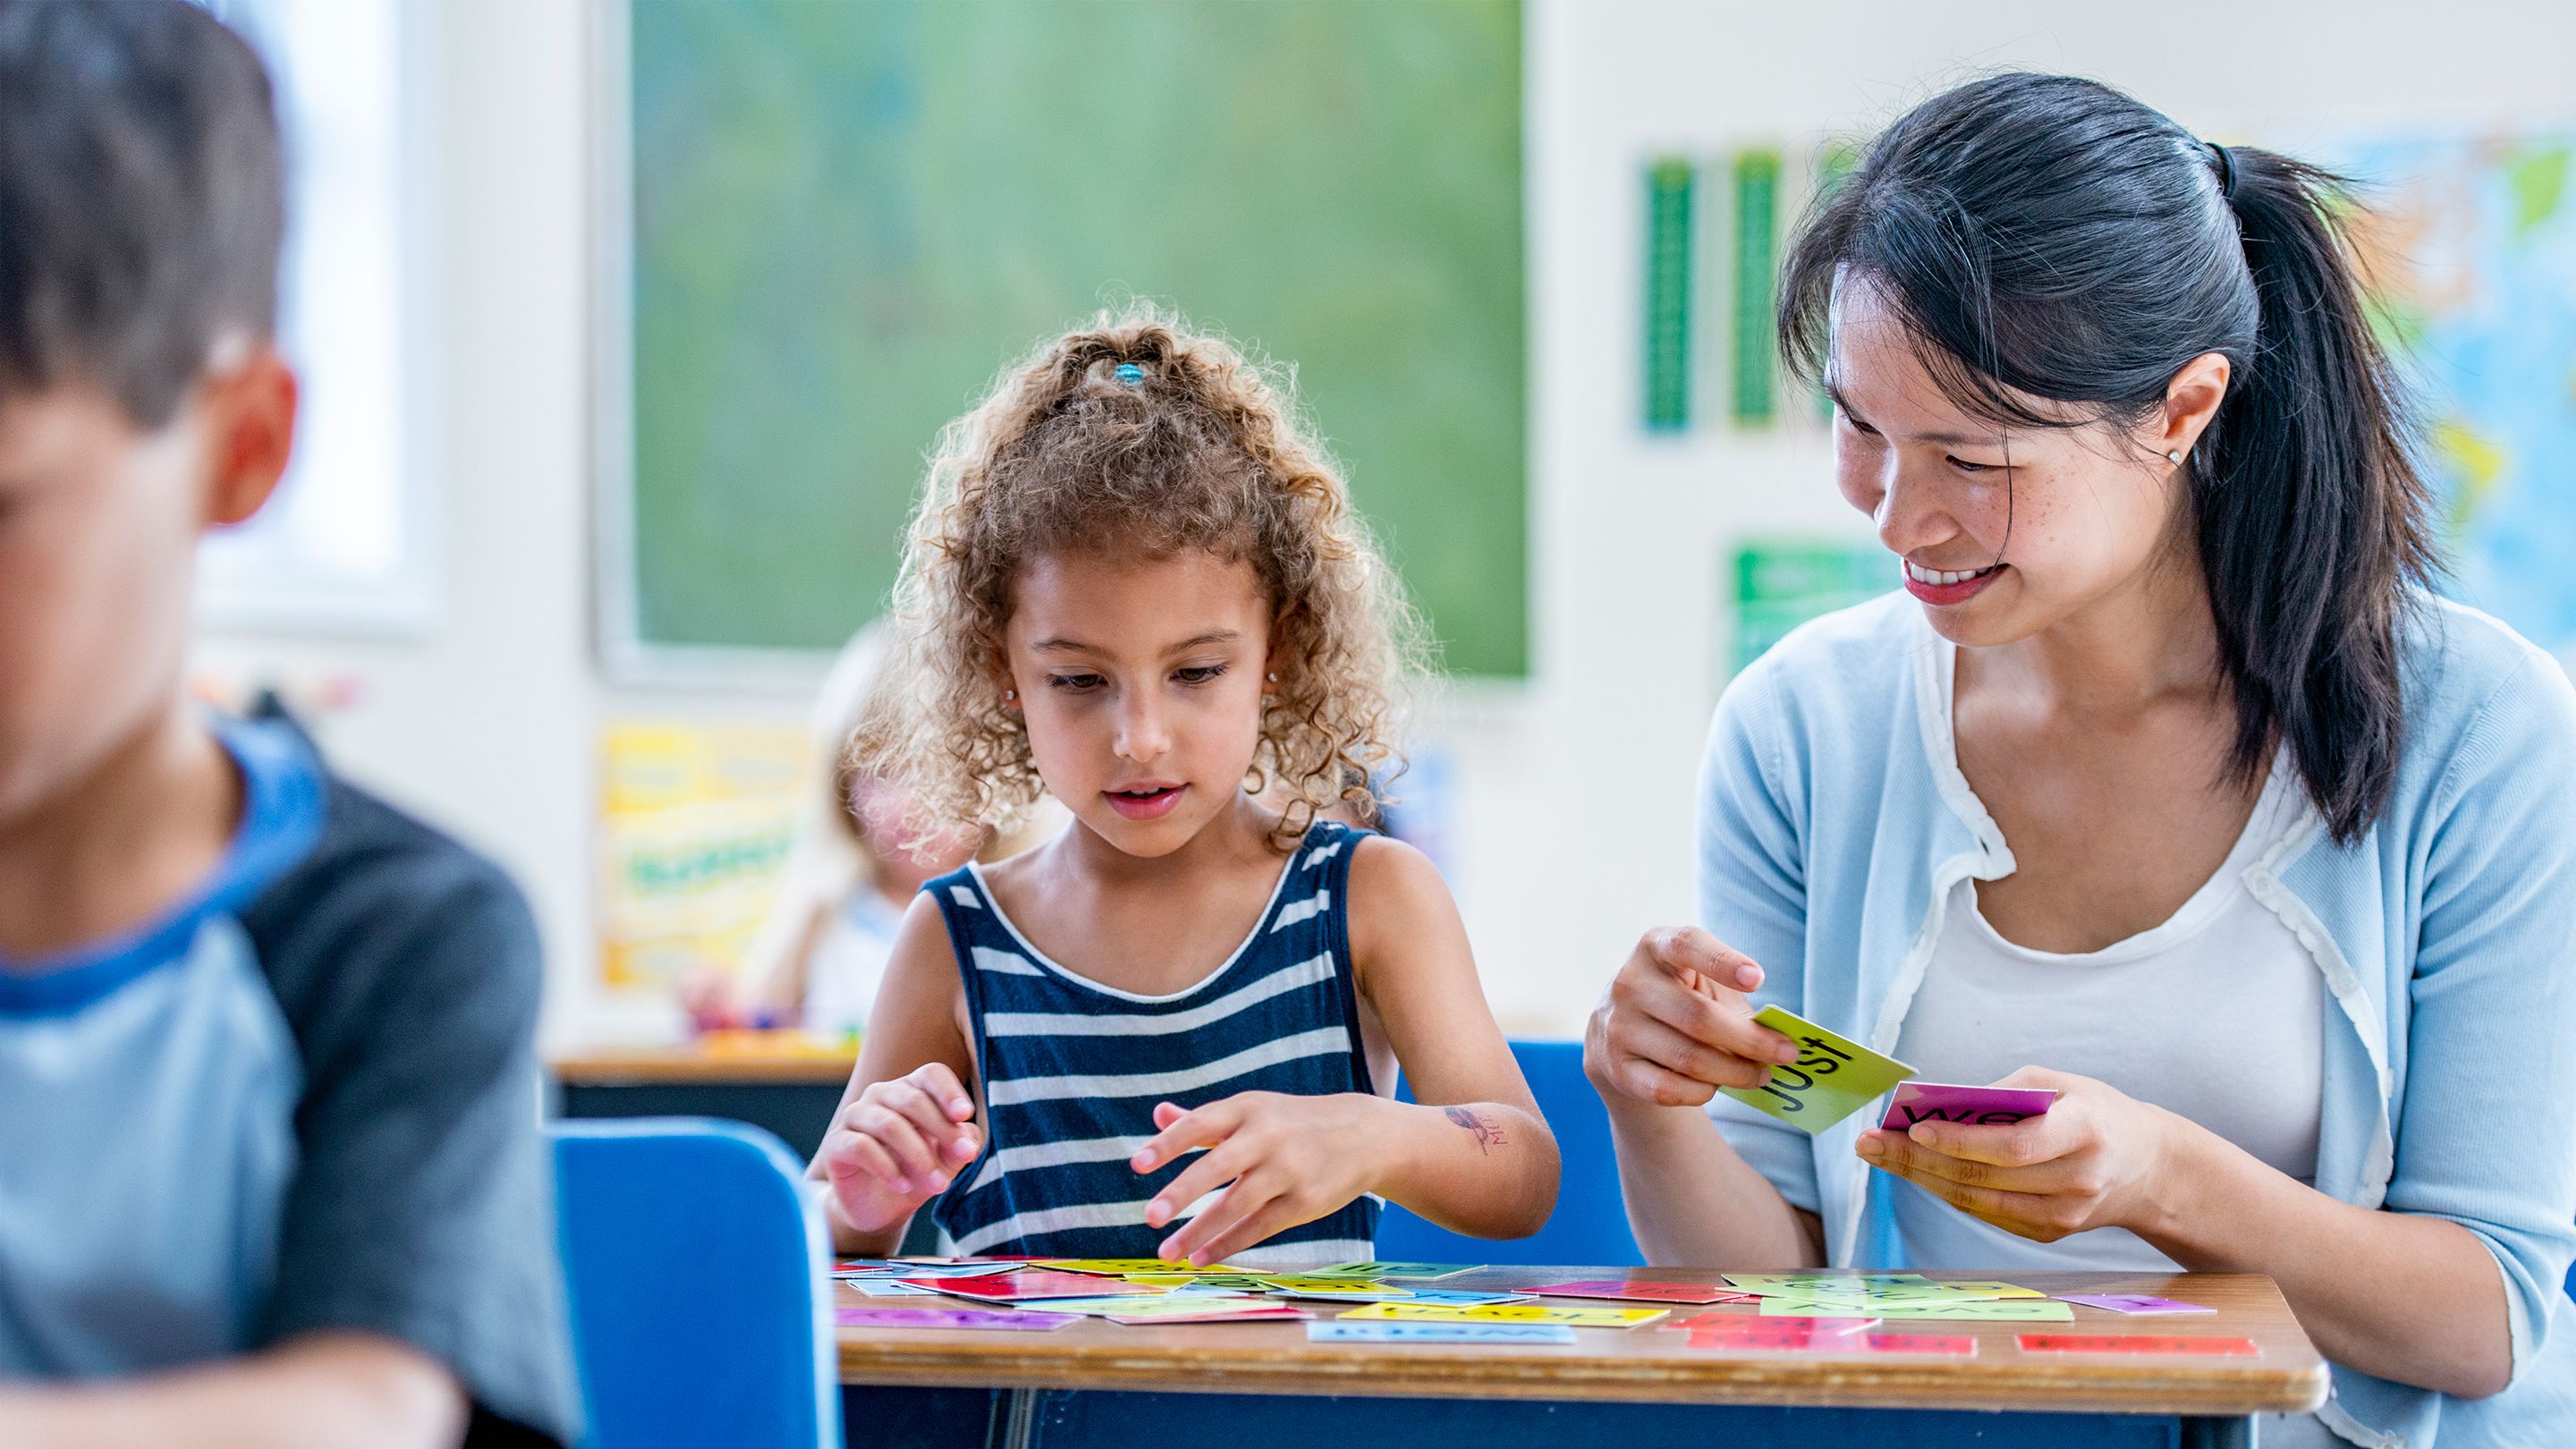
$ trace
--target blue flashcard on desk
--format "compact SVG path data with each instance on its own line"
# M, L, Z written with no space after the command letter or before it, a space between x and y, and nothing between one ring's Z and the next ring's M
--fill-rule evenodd
M1330 1320L1309 1323L1307 1333L1310 1342L1480 1342L1565 1345L1576 1342L1575 1330L1569 1326L1552 1324L1405 1322Z

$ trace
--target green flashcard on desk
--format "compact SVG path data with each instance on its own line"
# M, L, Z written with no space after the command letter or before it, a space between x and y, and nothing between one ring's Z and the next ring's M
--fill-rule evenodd
M1769 1084L1756 1089L1720 1088L1727 1096L1812 1134L1821 1132L1876 1100L1899 1082L1916 1075L1910 1066L1878 1054L1774 1005L1759 1010L1753 1020L1788 1036L1801 1050L1795 1065L1772 1065Z

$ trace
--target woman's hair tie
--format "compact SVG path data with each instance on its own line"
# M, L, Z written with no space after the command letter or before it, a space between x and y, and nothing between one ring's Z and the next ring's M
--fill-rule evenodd
M1141 387L1145 379L1145 371L1140 365L1131 362L1119 364L1113 371L1113 377L1120 384L1129 387Z
M2232 205L2236 197L2239 173L2230 149L2222 145L2204 142L2216 169L2223 199Z

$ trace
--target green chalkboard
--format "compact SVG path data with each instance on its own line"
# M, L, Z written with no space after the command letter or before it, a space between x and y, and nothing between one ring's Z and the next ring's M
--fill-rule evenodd
M1519 676L1527 666L1524 299L1520 9L1508 0L847 0L630 0L623 9L631 83L631 560L632 627L639 645L828 649L882 607L927 449L1006 361L1109 301L1151 298L1297 367L1300 394L1460 674Z

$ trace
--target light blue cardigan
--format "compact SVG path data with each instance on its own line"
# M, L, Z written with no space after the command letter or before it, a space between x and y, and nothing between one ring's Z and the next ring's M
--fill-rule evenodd
M2308 949L2328 985L2316 1187L2348 1203L2446 1218L2472 1231L2497 1258L2509 1305L2515 1386L2490 1400L2463 1401L2337 1368L2325 1420L2347 1439L2370 1445L2444 1446L2576 1444L2576 1338L2563 1282L2576 1251L2576 692L2555 662L2485 614L2430 600L2409 619L2402 640L2406 714L2401 766L2388 808L2358 845L2336 847L2317 821L2255 865L2248 883ZM1805 625L1735 678L1718 706L1700 784L1699 892L1701 924L1766 968L1760 998L1887 1052L1894 1049L1956 881L2005 877L2015 866L2001 834L1958 770L1937 674L1953 654L1900 592ZM1794 1204L1820 1214L1831 1265L1903 1266L1887 1184L1853 1154L1862 1113L1815 1137L1717 1097L1710 1112L1734 1147ZM2081 1073L2080 1060L2041 1064Z

